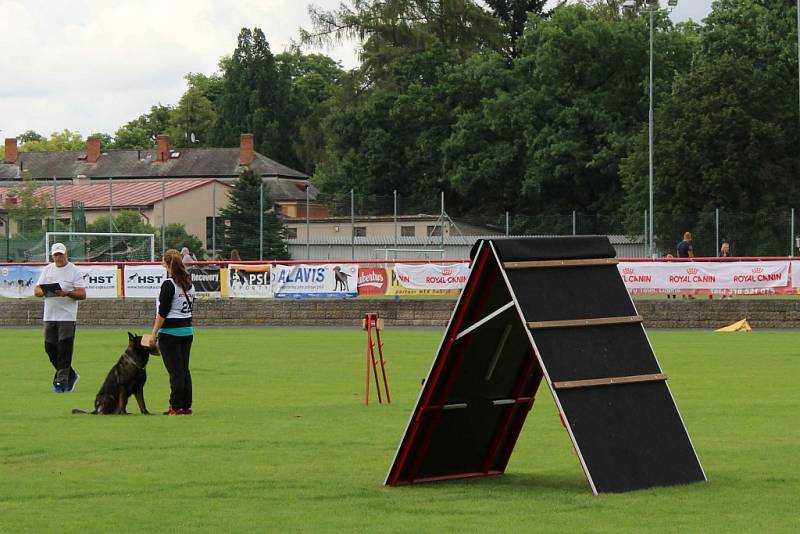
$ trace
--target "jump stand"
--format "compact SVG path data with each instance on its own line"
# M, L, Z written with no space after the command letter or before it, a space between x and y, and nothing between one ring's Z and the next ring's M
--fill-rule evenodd
M372 367L378 400L379 404L383 402L380 381L378 375L378 360L380 363L380 372L382 376L385 395L387 403L391 403L387 377L385 367L385 362L382 350L383 344L381 339L380 332L383 328L383 319L380 319L377 312L367 312L362 321L362 329L366 331L367 342L366 355L365 405L369 406L370 386L370 369ZM372 336L373 330L375 333L375 340ZM377 345L377 359L375 348Z

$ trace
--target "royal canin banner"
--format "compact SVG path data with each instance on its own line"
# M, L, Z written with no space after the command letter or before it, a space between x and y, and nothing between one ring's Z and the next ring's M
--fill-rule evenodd
M468 263L458 263L446 265L428 264L398 264L393 267L396 278L403 287L411 289L456 290L464 289L470 270Z
M790 261L781 261L704 262L620 262L617 267L627 288L631 293L683 293L702 292L743 294L776 293L786 292L790 287ZM795 276L800 276L800 272L794 270Z
M84 281L86 285L86 295L88 299L97 298L114 298L118 297L118 282L117 267L112 265L76 265L77 269L83 273Z

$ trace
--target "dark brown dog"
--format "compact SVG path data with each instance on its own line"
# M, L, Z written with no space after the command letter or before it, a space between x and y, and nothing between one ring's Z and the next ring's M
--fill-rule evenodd
M151 355L160 355L157 348L152 348L142 344L142 337L128 332L129 342L126 350L109 372L96 397L94 411L89 413L98 415L127 414L126 408L129 397L134 394L141 414L149 414L144 401L143 390L147 377L145 369ZM74 409L73 414L87 414L84 410Z

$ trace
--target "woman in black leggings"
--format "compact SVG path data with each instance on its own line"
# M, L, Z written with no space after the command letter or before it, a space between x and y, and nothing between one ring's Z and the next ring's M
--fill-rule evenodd
M150 340L158 339L158 346L165 366L168 371L171 391L170 398L170 409L164 415L192 415L192 381L189 366L190 353L193 339L192 312L195 299L195 292L190 275L187 271L177 250L171 249L165 252L163 260L169 277L162 283L157 304L157 312Z

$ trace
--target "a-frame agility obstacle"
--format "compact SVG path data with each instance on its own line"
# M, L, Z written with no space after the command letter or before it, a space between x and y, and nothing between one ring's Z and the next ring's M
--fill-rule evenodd
M641 320L617 270L614 250L605 236L482 240L473 247L471 273L457 303L384 484L396 485L503 474L542 380L549 387L593 493L616 492L706 480L705 475L646 334Z

